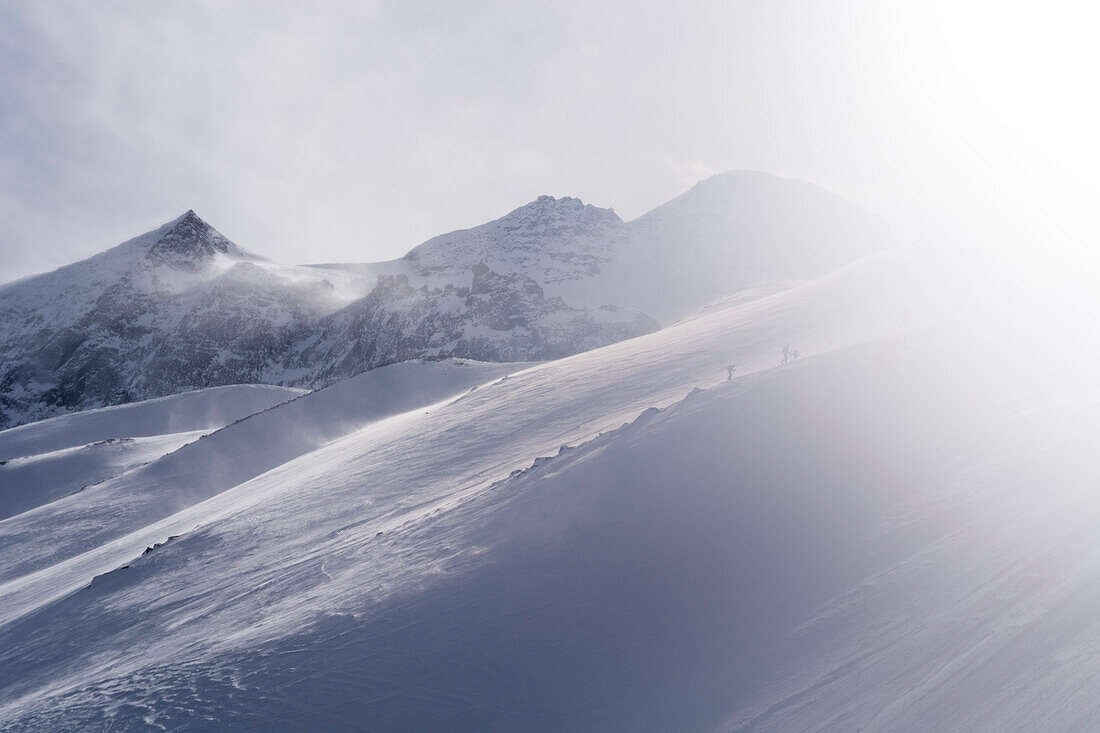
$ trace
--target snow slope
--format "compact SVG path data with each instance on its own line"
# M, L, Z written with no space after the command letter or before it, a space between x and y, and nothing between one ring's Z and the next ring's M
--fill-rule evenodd
M67 498L0 522L9 542L0 553L0 729L113 730L1092 730L1100 726L1100 578L1097 425L1100 420L1100 389L1086 368L1051 375L1051 353L1029 359L1030 327L998 301L1001 330L987 324L989 289L972 286L976 262L954 262L942 249L904 248L866 258L815 281L726 298L664 330L541 365L404 364L373 371L246 418L147 466L142 480L84 505ZM99 503L123 517L129 504L163 507L204 477L228 475L218 456L236 456L248 469L170 513L127 520L116 535L94 514ZM801 351L801 359L779 364L783 344Z
M202 436L240 418L302 394L303 390L263 385L236 385L195 391L148 401L61 416L0 432L0 519L5 519L111 479L163 456Z
M0 461L0 520L26 511L101 482L151 461L201 437L203 430L137 438L110 438L85 445L34 455Z
M917 385L919 360L904 351L887 360L903 303L921 303L920 320L938 318L925 254L907 250L859 262L827 278L750 300L732 299L666 330L514 373L455 398L383 418L124 536L95 542L41 567L5 574L0 634L0 721L57 728L97 725L203 727L211 720L245 729L338 727L479 729L696 727L735 712L726 684L753 665L758 646L740 647L738 608L772 639L799 614L860 577L838 571L784 614L775 613L790 600L762 560L801 525L782 526L783 497L769 497L764 469L816 449L804 467L791 460L789 489L820 500L797 521L812 524L835 491L874 492L876 476L850 455L834 464L831 446L868 444L886 460L893 438L880 434L882 420L857 423L845 440L844 411L933 410L928 388L907 397L897 384ZM744 510L766 510L776 534L723 530ZM779 347L787 342L802 350L802 360L778 368ZM840 528L846 537L876 528L871 514ZM4 551L4 556L36 552L29 535ZM42 513L35 524L42 531L68 521ZM881 379L883 387L855 400L867 379ZM711 552L717 546L737 539L741 552ZM737 361L739 378L725 383L725 365ZM143 490L173 491L167 476ZM689 663L699 655L719 671ZM752 513L734 527L753 528ZM863 545L837 547L860 556Z
M170 515L309 452L379 419L456 395L526 365L447 360L434 362L411 362L379 368L251 414L206 435L192 434L163 436L162 442L176 441L180 448L127 472L119 472L80 491L39 507L0 523L0 581L69 559L91 546L100 545ZM47 466L46 477L57 479L56 469ZM18 487L25 476L15 475L13 485Z
M219 428L241 418L303 394L305 390L265 385L235 385L186 392L162 398L60 416L0 432L0 459L40 454L115 438L160 436L166 434Z

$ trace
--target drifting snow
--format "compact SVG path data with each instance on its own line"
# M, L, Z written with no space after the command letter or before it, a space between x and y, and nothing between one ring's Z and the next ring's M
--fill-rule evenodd
M34 455L0 461L0 520L50 502L60 497L99 483L157 458L201 437L203 430L139 438L110 438L86 445Z
M459 360L411 362L376 369L244 417L207 435L192 434L164 436L161 445L175 441L181 448L133 470L111 474L112 478L82 484L84 490L53 500L60 495L57 453L33 458L28 467L16 466L11 485L20 487L19 496L38 494L39 500L20 515L0 523L0 581L56 564L175 513L385 417L446 398L457 396L477 385L527 365L518 364L488 364ZM27 468L45 462L43 485L24 484ZM167 398L178 419L197 416L193 399L180 405ZM145 418L160 400L133 407L133 411ZM105 410L91 412L87 422L98 416L102 424ZM50 420L75 420L80 414Z
M305 390L265 385L233 385L192 391L157 399L60 416L0 432L0 459L41 454L109 439L160 436L176 433L217 429L241 418L303 394Z
M82 520L103 530L94 506L60 500L0 523L0 531L37 515L0 555L8 567L0 591L0 723L11 729L159 728L450 730L834 730L1095 729L1100 721L1094 682L1100 669L1099 506L1093 497L1100 473L1093 441L1100 399L1063 381L1041 379L1043 364L1018 357L1018 328L1008 339L973 328L975 310L943 276L945 253L908 249L869 258L813 282L726 299L662 331L549 363L515 366L463 382L448 363L414 365L300 397L191 444L146 468L149 479L101 498L121 513L151 491L160 505L190 483L226 471L212 457L239 454L250 470L170 515L130 522L122 535L66 533ZM378 395L406 394L388 405L351 403L375 379L393 379ZM50 559L36 547L35 529L72 546ZM800 350L801 359L779 365L783 345ZM309 429L279 437L297 423Z
M184 490L186 508L162 519L149 514L190 484L178 476L219 475L224 467L207 459L158 461L141 470L150 477L125 490L105 484L3 522L5 565L1 668L19 672L3 693L2 719L29 721L51 707L50 725L87 723L100 714L102 690L122 689L127 703L110 715L164 716L200 714L188 691L208 684L216 704L248 725L282 704L269 686L289 670L263 651L247 671L239 666L246 650L292 642L297 634L345 623L387 624L386 619L410 619L409 629L425 629L417 608L446 608L476 626L476 618L434 594L513 556L491 539L493 526L531 543L514 560L563 546L591 559L598 574L612 571L600 532L576 544L583 514L563 503L563 518L542 508L491 526L482 520L514 503L509 474L529 468L536 457L557 455L561 446L584 444L649 410L675 404L695 387L721 383L729 360L736 360L741 378L724 389L740 392L774 372L782 342L798 343L807 357L865 341L897 327L890 298L904 299L920 292L907 259L898 256L861 263L822 281L715 309L661 332L513 373L454 398L384 417L230 488L210 482L218 493L207 499ZM489 635L458 658L434 645L393 647L399 655L422 659L429 669L479 670L481 655L506 641L530 583L520 571L502 590L478 582L462 591L489 598L514 592L514 602L470 632ZM222 430L250 437L226 442L234 451L278 436L284 409L312 421L311 436L329 422L348 428L346 417L319 393L296 400ZM410 711L401 700L433 717L453 709L446 674L431 705L419 694L360 711L396 728ZM526 691L541 658L529 649L491 663ZM235 710L223 685L230 679L267 689L262 698ZM528 707L509 701L517 725L539 721L549 702L536 696ZM60 618L83 619L67 625L80 639L28 633L42 624L57 625ZM575 618L574 594L554 583L563 606L549 612ZM361 668L327 667L346 678L378 672L366 654ZM593 713L605 716L623 708L624 699L613 695ZM603 617L594 617L595 626L577 628L578 638L598 639ZM544 477L530 492L552 496L558 484ZM216 434L176 452L181 457L219 439ZM698 436L667 436L673 452ZM134 561L144 549L171 536L180 538ZM577 698L558 706L562 715L585 708ZM604 444L598 441L577 454L597 459ZM267 419L270 428L250 435L248 423ZM409 685L398 669L384 684ZM108 521L112 514L129 534L120 537ZM872 297L883 306L875 312L861 306ZM601 498L581 491L581 507ZM486 700L459 702L476 712ZM539 642L553 645L564 626ZM603 648L610 660L618 653L614 645ZM295 656L291 666L314 665ZM668 505L655 505L655 522ZM651 491L674 490L661 481ZM314 660L323 667L323 644ZM614 440L631 441L629 430Z

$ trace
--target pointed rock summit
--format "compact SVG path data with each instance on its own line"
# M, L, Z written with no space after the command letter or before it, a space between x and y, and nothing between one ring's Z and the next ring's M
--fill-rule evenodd
M236 249L231 242L189 209L186 213L162 229L164 232L148 250L146 257L159 264L165 264L178 269L193 271L201 268L218 254L229 254Z

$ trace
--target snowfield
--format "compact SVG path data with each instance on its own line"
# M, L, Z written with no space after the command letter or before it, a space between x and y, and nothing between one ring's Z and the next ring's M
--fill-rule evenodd
M233 385L192 391L157 399L65 415L6 430L0 432L0 459L40 454L83 445L113 438L162 436L173 433L216 429L249 415L305 393L305 390L264 385Z
M191 431L151 437L131 438L110 438L84 445L40 454L9 459L0 462L0 519L9 517L104 481L173 451L203 435L203 431Z
M1095 683L1100 670L1100 503L1093 498L1100 471L1093 443L1100 393L1069 379L1045 379L1034 360L1012 358L1019 335L982 330L981 313L944 274L945 252L905 247L867 258L814 281L768 285L717 302L660 331L543 364L490 364L451 360L393 365L273 403L137 468L0 521L0 728L11 730L847 730L1095 729L1100 725ZM22 439L42 460L105 437L92 429L69 437ZM46 427L53 420L0 433L0 447ZM782 345L800 350L800 359L779 364ZM104 420L104 410L54 420Z
M399 364L370 371L323 389L303 395L288 390L293 398L201 436L191 433L175 452L94 484L0 524L0 582L72 558L88 548L118 538L276 467L379 419L453 395L522 366L514 364L488 364L458 360ZM80 415L97 416L128 408L108 408L50 420L73 420ZM162 400L127 406L142 415ZM186 415L194 405L184 404L181 411Z
M236 385L195 391L149 401L60 416L0 432L0 519L4 519L101 483L148 463L240 418L304 393L300 390L264 385Z

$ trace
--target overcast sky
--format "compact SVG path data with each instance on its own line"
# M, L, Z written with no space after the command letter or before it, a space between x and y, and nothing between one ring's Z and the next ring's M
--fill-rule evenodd
M890 219L902 239L1063 223L1095 207L1091 189L1097 162L1095 16L1083 18L1075 3L949 2L938 4L861 0L670 2L277 2L38 2L0 1L0 281L51 268L93 254L193 209L241 246L284 262L367 261L397 257L429 236L493 219L543 193L577 196L632 219L716 171L747 167L812 180Z

